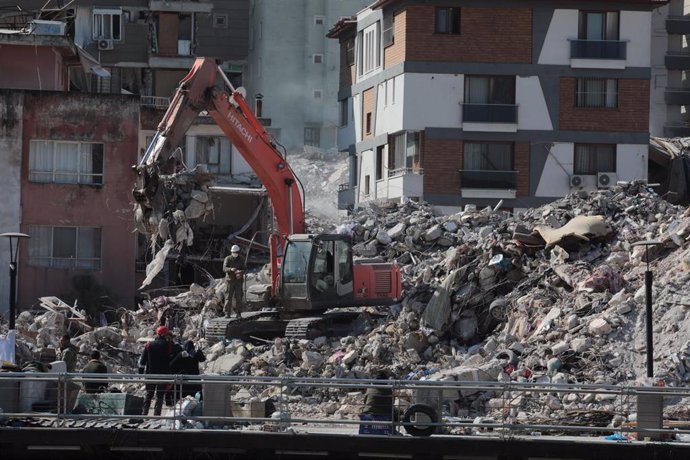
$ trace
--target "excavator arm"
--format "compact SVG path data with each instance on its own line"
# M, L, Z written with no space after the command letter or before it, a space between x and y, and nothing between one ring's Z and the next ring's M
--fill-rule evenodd
M304 207L296 176L242 96L232 85L213 59L197 58L191 70L180 83L168 109L158 127L157 132L137 168L144 180L144 186L134 192L135 199L140 203L150 202L157 191L159 171L165 171L167 163L183 140L186 132L200 112L206 110L254 171L265 187L270 198L279 235L272 235L270 241L273 284L275 292L277 284L278 268L277 255L279 244L284 251L287 235L305 233ZM215 82L219 79L227 85L229 92L218 89Z

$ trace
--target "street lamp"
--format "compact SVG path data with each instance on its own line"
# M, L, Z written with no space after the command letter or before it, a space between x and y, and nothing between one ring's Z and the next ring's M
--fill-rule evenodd
M653 378L653 340L652 317L652 294L653 276L649 266L649 257L648 250L649 246L654 246L662 243L658 240L644 240L632 244L632 247L639 246L644 246L645 248L646 269L645 274L646 311L646 338L647 360L647 378Z
M16 305L16 282L18 266L17 265L17 260L19 248L19 240L23 238L30 238L29 235L22 233L1 233L0 237L5 237L9 238L10 246L10 263L9 267L10 273L9 300L9 330L15 330Z

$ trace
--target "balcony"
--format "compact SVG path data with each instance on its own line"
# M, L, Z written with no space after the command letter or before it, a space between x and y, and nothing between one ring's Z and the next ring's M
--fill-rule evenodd
M505 198L510 199L515 198L515 193L517 186L517 171L462 170L460 170L460 183L462 196L465 198Z
M690 105L690 88L667 88L664 93L665 101L666 105Z
M424 171L420 168L416 169L404 167L404 168L389 170L388 175L387 191L386 196L389 199L396 199L405 197L412 198L421 198L423 195L423 177Z
M157 109L163 110L167 110L170 103L170 98L166 97L150 96L146 96L142 95L140 103L142 107L151 107Z
M665 65L668 70L690 70L690 53L674 52L667 52L665 58Z
M210 14L213 10L213 2L206 0L198 1L180 0L182 1L166 0L150 0L149 5L150 11L171 12L194 13L203 13Z
M668 34L675 35L685 35L690 34L690 17L684 16L669 16L666 21L666 29Z
M517 123L518 106L515 104L484 104L464 103L462 108L463 122L492 123Z
M619 40L581 40L571 40L571 59L587 59L610 60L625 60L627 55L627 42Z
M338 195L337 206L339 210L345 210L350 209L354 206L355 202L355 197L356 187L351 187L349 183L343 183L338 185Z
M674 123L669 123L665 124L664 129L664 136L669 138L680 137L690 137L690 123L676 122Z

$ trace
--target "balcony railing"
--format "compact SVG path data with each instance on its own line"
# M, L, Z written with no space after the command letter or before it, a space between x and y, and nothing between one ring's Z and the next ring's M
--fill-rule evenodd
M463 122L477 122L500 123L517 123L518 106L515 104L486 104L464 103L462 108Z
M419 168L415 169L413 168L404 167L400 168L392 169L388 171L388 178L402 176L408 174L412 174L423 175L423 169Z
M690 88L672 88L670 87L665 90L665 101L667 105L690 105Z
M153 107L159 109L165 109L169 106L170 100L168 97L147 96L141 95L141 106L148 107Z
M666 29L668 34L682 34L680 35L690 34L690 17L684 16L669 16L666 21Z
M571 40L571 59L598 59L621 60L625 60L627 55L627 42L619 40Z
M668 70L690 70L690 53L682 52L667 52L665 58L665 65Z
M515 190L517 186L517 171L475 170L460 170L461 188L492 189L500 189Z

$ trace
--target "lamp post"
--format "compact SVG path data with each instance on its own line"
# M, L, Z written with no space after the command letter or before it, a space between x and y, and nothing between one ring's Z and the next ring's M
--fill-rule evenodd
M8 237L10 244L10 263L9 267L10 273L9 300L9 330L15 330L16 305L16 281L18 268L17 266L17 262L19 247L19 240L23 238L30 238L29 235L22 233L1 233L0 237Z
M647 361L647 378L653 378L653 339L652 316L652 297L653 275L649 267L649 257L648 250L649 246L655 246L662 242L658 240L644 240L632 244L632 247L639 246L645 246L645 252L646 265L645 278L646 310L646 339Z

